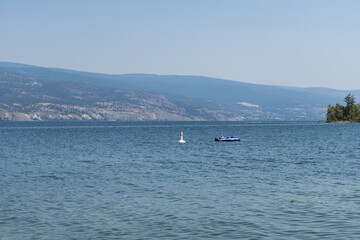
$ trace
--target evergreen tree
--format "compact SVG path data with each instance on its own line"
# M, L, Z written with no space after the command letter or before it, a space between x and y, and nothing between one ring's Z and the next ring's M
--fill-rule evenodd
M336 121L335 109L333 105L332 107L329 103L327 113L327 121L329 122Z
M347 105L345 106L350 107L355 105L355 98L350 92L344 99Z
M349 117L350 121L355 122L360 122L360 106L359 104L355 104L351 109L350 114L349 112Z
M346 103L346 106L344 110L345 120L352 121L353 116L354 118L353 108L355 104L355 98L350 92L344 99Z
M336 120L334 121L343 121L344 119L344 106L343 106L338 103L337 103L335 107L335 118Z
M329 105L331 104L328 105L327 116L327 122L340 121L345 121L343 120L354 122L360 122L360 104L355 104L355 98L350 92L344 99L346 103L346 107L338 103L337 102L335 106Z

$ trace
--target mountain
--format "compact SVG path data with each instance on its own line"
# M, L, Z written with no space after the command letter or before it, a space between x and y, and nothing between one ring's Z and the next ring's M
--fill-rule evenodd
M115 120L321 120L325 119L328 104L342 103L344 97L349 91L337 90L325 88L301 88L261 85L197 76L182 76L172 75L168 76L149 74L122 74L114 75L84 72L62 69L40 67L14 63L0 62L0 118L5 119L5 112L9 116L21 116L12 119L92 119ZM355 95L360 94L359 90L351 91ZM50 114L53 110L57 113Z
M16 120L20 121L37 120L144 120L195 120L216 119L221 118L222 114L220 111L212 111L205 108L195 108L186 104L177 105L171 102L164 96L160 94L151 92L117 89L104 87L73 81L54 81L38 78L22 73L0 69L0 120ZM235 120L241 120L241 117L232 116ZM232 117L226 114L226 119Z

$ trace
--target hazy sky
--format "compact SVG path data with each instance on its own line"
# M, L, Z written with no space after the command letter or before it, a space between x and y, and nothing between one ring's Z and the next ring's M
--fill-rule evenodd
M246 0L112 0L86 0L82 1L70 0L23 0L0 0L0 61L9 61L36 65L106 73L141 73L199 75L263 84L309 87L329 87L339 89L360 89L360 1L356 0Z

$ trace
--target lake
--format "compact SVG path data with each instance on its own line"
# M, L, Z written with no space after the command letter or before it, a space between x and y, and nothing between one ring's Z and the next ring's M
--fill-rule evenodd
M0 240L28 239L210 239L360 239L360 124L330 124L310 122L0 122ZM213 138L221 136L240 136L241 142L215 142ZM179 144L180 131L184 132L185 144Z

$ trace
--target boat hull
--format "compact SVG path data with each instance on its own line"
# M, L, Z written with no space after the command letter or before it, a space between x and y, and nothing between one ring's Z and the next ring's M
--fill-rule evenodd
M215 141L224 142L235 142L240 141L240 138L215 138Z

